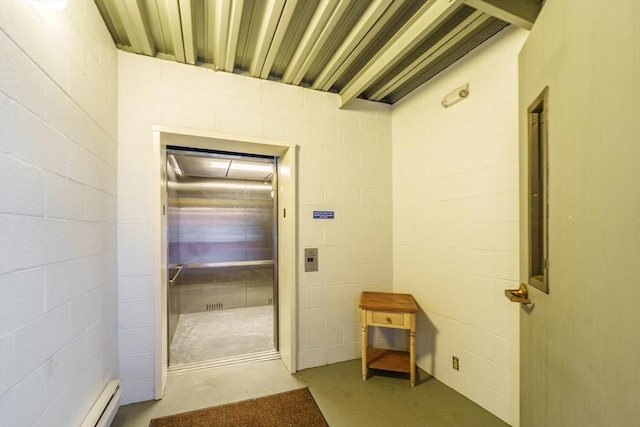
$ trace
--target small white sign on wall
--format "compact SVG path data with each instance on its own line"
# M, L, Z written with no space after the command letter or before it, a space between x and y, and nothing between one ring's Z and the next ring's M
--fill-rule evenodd
M333 219L335 218L334 211L313 211L313 219Z

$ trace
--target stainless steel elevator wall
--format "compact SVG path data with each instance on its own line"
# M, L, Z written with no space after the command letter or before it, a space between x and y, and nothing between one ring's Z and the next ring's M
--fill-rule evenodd
M171 174L168 184L168 208L167 212L168 238L168 262L170 266L184 266L169 288L169 331L171 340L180 314L273 304L274 284L274 202L271 182L209 178L195 178Z
M211 178L176 177L177 181L170 181L168 185L169 197L168 221L169 229L168 239L169 249L168 260L170 265L182 265L210 263L256 261L261 260L273 260L273 200L271 183Z

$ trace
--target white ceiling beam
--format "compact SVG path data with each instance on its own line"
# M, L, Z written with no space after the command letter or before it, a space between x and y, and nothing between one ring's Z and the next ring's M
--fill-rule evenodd
M531 30L532 27L541 9L541 0L464 0L466 4L476 9L516 26Z
M140 8L141 6L137 1L115 0L115 5L121 19L134 52L152 56L156 56L156 50L150 35L149 26Z
M186 62L184 45L183 44L183 32L179 6L177 2L165 0L165 5L167 9L169 27L171 36L171 40L174 52L175 60L184 63Z
M366 36L378 20L391 4L391 0L373 0L353 28L342 44L327 63L319 75L313 83L312 88L327 90L331 85L325 88L324 86L359 44Z
M432 2L427 2L399 31L369 62L340 93L343 106L360 95L368 86L380 77L451 15L461 4L463 0L436 0Z
M166 2L167 1L157 4L153 4L151 8L145 9L148 13L145 16L148 27L148 34L152 36L157 33L160 37L153 38L154 47L158 53L168 52L167 44L171 45L170 30L167 28L170 28Z
M338 67L332 75L327 78L320 88L321 90L328 91L333 85L353 63L368 46L371 41L386 24L392 19L395 14L407 0L394 0L388 8L383 14L375 23L353 50L352 52L347 52L348 56Z
M256 50L253 55L249 70L249 74L256 78L261 72L275 33L285 4L285 0L268 0L262 19L258 35Z
M186 63L194 65L197 59L195 31L194 18L190 0L179 0L179 9L182 28L185 59Z
M339 4L337 0L321 0L314 13L311 20L284 73L281 80L284 83L292 83L297 75L298 76L309 54L318 40L331 16L333 12ZM344 3L340 0L340 4Z
M223 69L226 58L226 52L228 45L227 41L229 26L229 17L231 8L231 4L230 0L215 0L214 7L214 12L215 22L213 30L215 31L213 52L214 54L214 64L219 69Z
M116 46L122 45L122 29L120 25L116 25L114 21L114 16L117 16L117 11L112 1L100 0L95 0L96 6L97 6L104 21L113 39Z
M352 0L340 0L338 4L335 8L326 22L322 27L320 33L315 42L310 43L311 47L306 54L303 55L301 63L296 70L292 70L291 83L297 85L301 82L310 67L316 59L327 41L337 26L339 21L348 9L352 2ZM287 72L290 67L288 67L283 77L287 76Z
M376 101L380 101L386 96L401 86L421 72L448 52L467 36L492 18L491 16L479 11L475 11L455 28L415 60L400 73L394 77L381 88L371 95L370 98Z
M216 68L214 56L215 44L215 24L216 20L215 15L215 4L211 1L204 1L203 11L204 16L203 21L204 31L203 62L211 64Z
M268 78L276 56L284 39L284 36L288 28L296 6L297 6L298 0L287 0L283 10L270 46L259 75L260 78L264 79Z
M241 18L244 4L244 0L235 0L231 2L231 6L229 14L229 33L227 39L226 53L224 61L224 71L233 72L235 61L235 57L240 29Z

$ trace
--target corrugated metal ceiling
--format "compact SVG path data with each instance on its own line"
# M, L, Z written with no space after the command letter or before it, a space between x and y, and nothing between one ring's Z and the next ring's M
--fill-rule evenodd
M180 62L341 94L343 105L357 97L393 104L511 23L530 29L541 7L541 0L95 0L116 45L123 50Z

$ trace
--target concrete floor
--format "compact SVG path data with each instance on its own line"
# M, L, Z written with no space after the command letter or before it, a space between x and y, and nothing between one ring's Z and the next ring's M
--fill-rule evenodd
M232 357L246 354L262 352L274 349L273 326L273 306L258 306L252 307L185 314L180 315L173 340L170 349L170 366L181 365Z
M379 372L364 381L360 377L360 359L304 370L292 375L286 369L280 360L229 366L169 376L164 399L122 406L111 427L147 427L151 419L167 415L254 398L308 386L331 427L420 426L448 427L453 426L488 427L508 425L471 401L422 371L418 371L417 387L411 388L406 378Z

